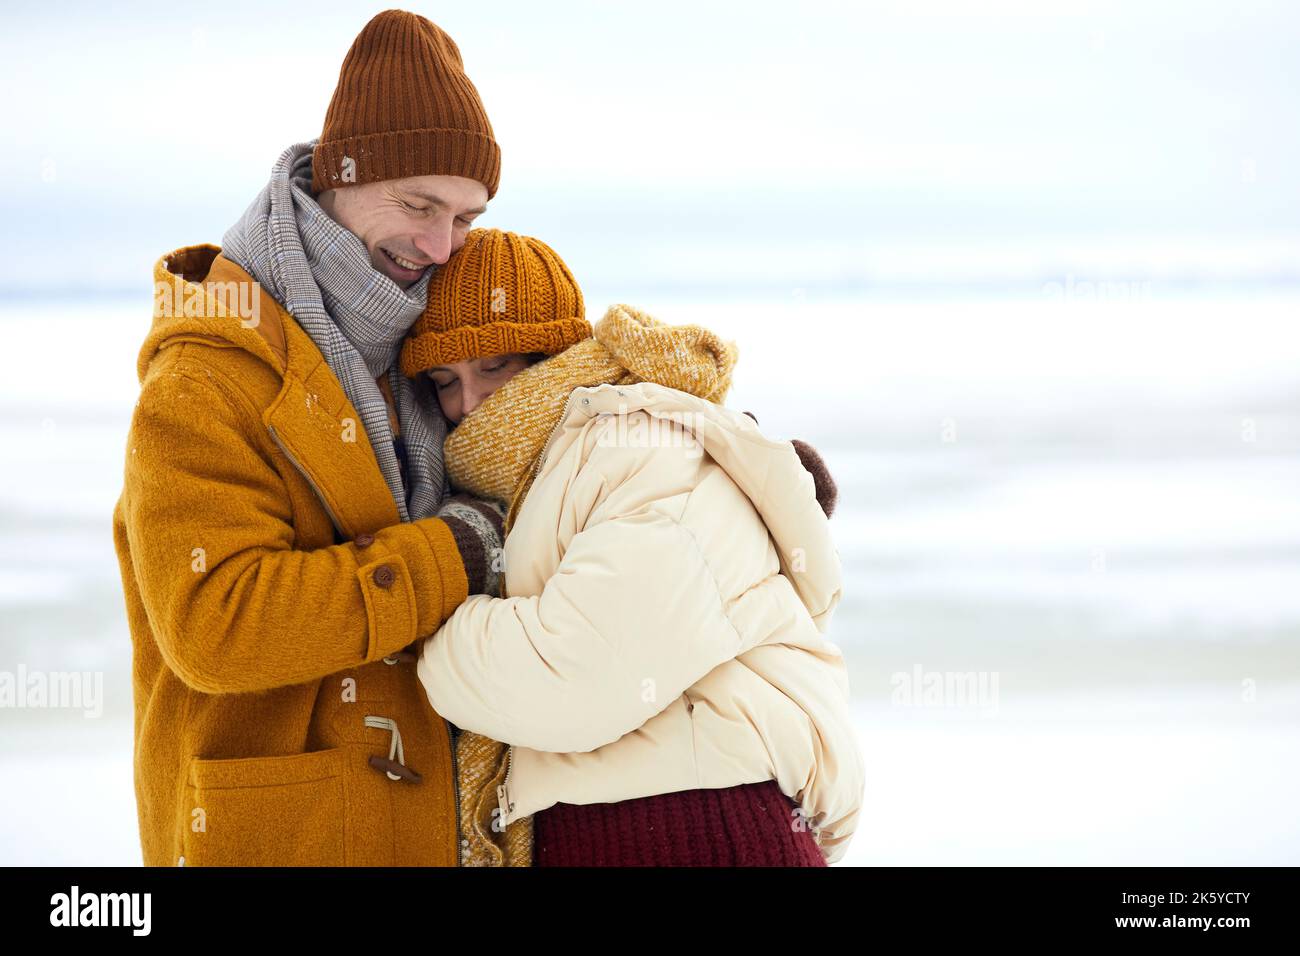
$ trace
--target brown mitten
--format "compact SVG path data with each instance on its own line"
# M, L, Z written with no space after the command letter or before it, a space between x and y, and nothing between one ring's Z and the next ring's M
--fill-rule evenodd
M452 532L464 563L469 585L469 594L485 594L498 597L499 576L495 559L500 555L504 540L503 530L504 512L499 502L478 498L465 491L450 496L436 513L448 526Z
M812 446L798 439L793 439L791 442L803 465L813 476L816 499L828 518L832 515L837 499L837 487L822 457ZM757 423L757 418L750 411L743 412Z

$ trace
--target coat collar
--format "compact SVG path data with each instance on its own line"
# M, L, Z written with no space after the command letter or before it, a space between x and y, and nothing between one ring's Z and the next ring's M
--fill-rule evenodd
M154 325L139 354L138 373L142 382L154 357L163 349L189 341L245 350L263 362L282 379L277 396L261 410L262 424L315 490L342 535L347 539L399 523L400 517L358 414L317 346L291 315L243 269L222 255L217 245L186 246L160 258L154 268L155 292Z

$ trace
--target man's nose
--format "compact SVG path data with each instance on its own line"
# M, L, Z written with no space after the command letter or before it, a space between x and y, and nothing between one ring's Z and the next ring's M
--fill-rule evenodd
M449 222L440 222L413 237L414 244L421 255L435 263L441 265L445 264L454 250L452 243L452 230Z

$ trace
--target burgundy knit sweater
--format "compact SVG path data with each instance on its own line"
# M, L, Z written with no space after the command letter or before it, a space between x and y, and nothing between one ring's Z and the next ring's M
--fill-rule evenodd
M559 803L534 815L534 866L827 866L811 831L796 812L797 805L781 791L775 780L720 789L698 789L610 803L579 805Z

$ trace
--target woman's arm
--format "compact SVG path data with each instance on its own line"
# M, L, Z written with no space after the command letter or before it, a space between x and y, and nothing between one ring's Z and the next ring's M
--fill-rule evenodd
M728 617L716 579L692 533L669 513L653 506L589 526L574 536L555 573L538 596L505 598L470 597L423 646L417 672L434 710L457 725L505 742L547 752L587 752L622 737L656 715L713 668L747 649Z

